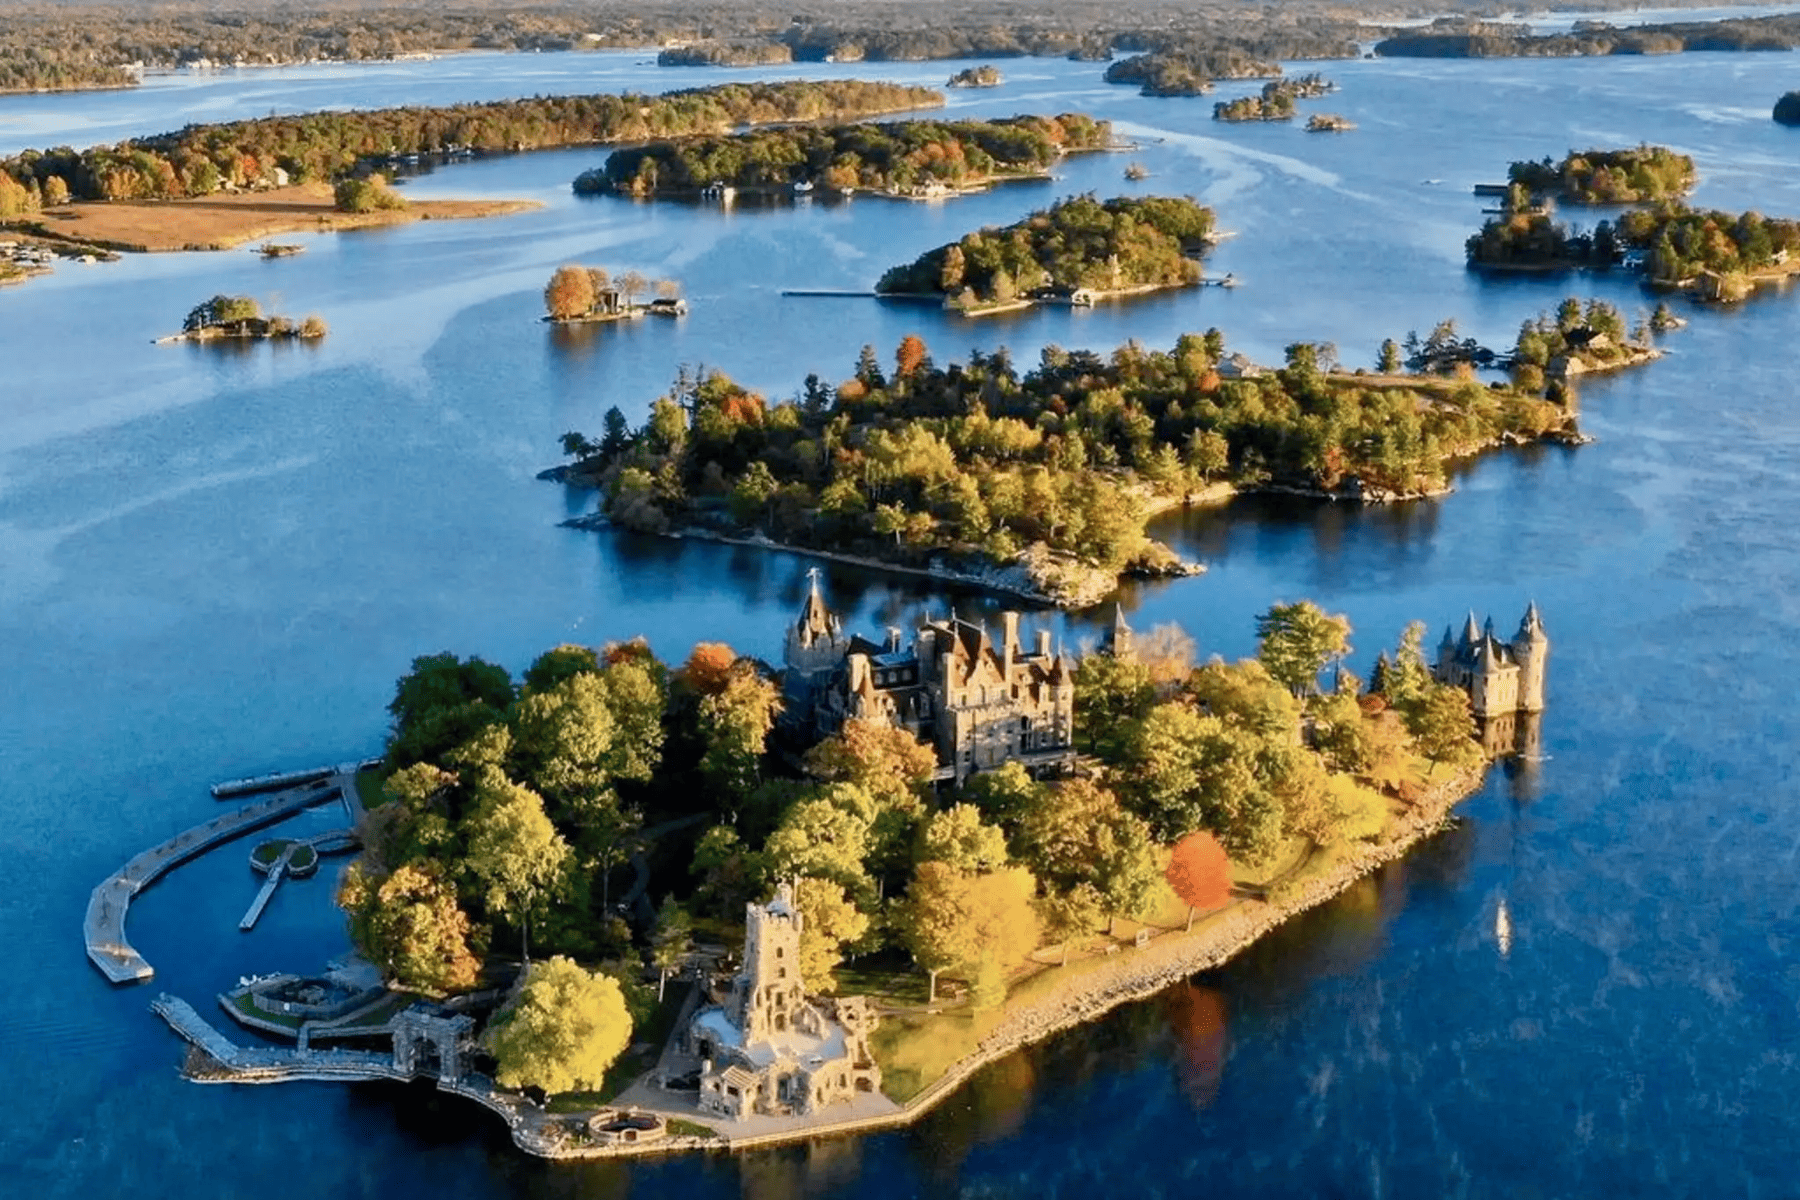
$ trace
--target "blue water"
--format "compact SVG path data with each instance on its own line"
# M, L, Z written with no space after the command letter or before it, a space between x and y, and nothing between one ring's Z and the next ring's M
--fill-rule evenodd
M1211 123L1209 102L1151 101L1100 83L1094 64L1008 62L1006 87L954 99L970 115L1076 108L1113 119L1142 149L1066 162L1061 179L934 207L871 202L730 212L572 197L566 182L600 152L544 153L456 166L407 183L415 196L527 196L546 207L514 217L302 238L308 254L267 264L248 252L128 258L0 292L0 895L0 953L11 989L1 1011L0 1193L41 1196L649 1196L1175 1195L1494 1196L1793 1194L1797 1083L1795 694L1790 647L1800 629L1794 376L1800 307L1791 293L1695 318L1663 363L1583 389L1589 447L1504 453L1471 464L1446 500L1379 509L1262 500L1165 522L1164 534L1213 570L1124 596L1138 627L1179 620L1208 653L1248 653L1253 615L1275 600L1311 597L1354 620L1359 667L1415 616L1439 626L1473 606L1508 624L1536 597L1554 643L1545 761L1527 774L1496 773L1459 828L1218 971L999 1064L912 1131L751 1156L570 1167L519 1156L485 1113L402 1088L203 1088L177 1079L181 1048L146 1008L166 988L199 1005L249 972L312 968L344 947L327 877L285 885L254 935L234 928L256 885L236 848L182 867L133 906L130 936L159 971L149 987L110 989L84 960L78 930L88 888L136 851L214 813L207 782L375 752L393 680L415 655L453 648L521 667L548 644L646 635L668 657L704 637L770 656L808 564L788 555L571 532L555 523L586 503L534 478L566 429L594 431L609 404L638 417L684 362L712 364L778 396L917 330L940 362L1004 343L1025 364L1048 342L1099 349L1215 325L1264 362L1294 339L1335 341L1350 365L1370 364L1380 340L1448 317L1494 343L1575 287L1637 309L1648 301L1625 280L1484 282L1462 271L1460 241L1480 220L1468 184L1498 177L1508 159L1650 138L1696 155L1703 203L1800 215L1800 138L1766 119L1793 74L1789 55L1691 55L1589 62L1352 62L1325 67L1344 89L1319 105L1361 125L1342 137ZM1210 264L1245 284L1083 312L1043 311L977 324L916 308L778 297L783 286L867 287L887 264L1076 190L1192 192L1236 232ZM556 55L261 72L160 83L144 92L0 100L0 136L38 144L154 131L206 115L718 80L636 65L641 57ZM681 278L693 316L561 335L536 323L542 283L565 260ZM150 344L201 297L243 291L332 324L324 345L232 351ZM992 602L833 569L832 599L866 629L902 619L926 602L991 612ZM934 83L959 63L856 71ZM1502 897L1516 930L1506 958L1492 936ZM1139 186L1119 178L1130 158L1154 173ZM1097 628L1078 616L1063 631L1075 643Z

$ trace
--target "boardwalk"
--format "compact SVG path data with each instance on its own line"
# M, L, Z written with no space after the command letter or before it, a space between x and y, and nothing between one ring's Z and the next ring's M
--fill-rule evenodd
M84 933L88 956L111 982L120 983L149 979L155 973L151 965L129 944L124 931L131 898L168 871L195 856L242 835L281 820L307 808L342 798L354 824L363 812L355 787L353 766L323 780L282 791L186 830L165 842L139 854L94 888L86 911Z

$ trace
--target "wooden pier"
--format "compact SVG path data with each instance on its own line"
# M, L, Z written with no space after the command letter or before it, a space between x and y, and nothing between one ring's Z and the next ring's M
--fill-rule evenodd
M172 868L216 846L320 804L343 799L353 825L363 811L355 788L355 764L345 764L337 773L299 787L290 788L207 821L131 858L122 868L93 888L84 920L84 933L88 957L112 983L124 983L152 978L155 969L128 943L124 926L132 898Z

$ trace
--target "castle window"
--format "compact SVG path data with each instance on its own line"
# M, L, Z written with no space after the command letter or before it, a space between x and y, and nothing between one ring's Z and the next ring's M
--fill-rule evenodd
M784 948L778 945L775 949L775 955L778 960L784 956Z
M786 979L787 973L785 966L783 966L778 968L778 979Z

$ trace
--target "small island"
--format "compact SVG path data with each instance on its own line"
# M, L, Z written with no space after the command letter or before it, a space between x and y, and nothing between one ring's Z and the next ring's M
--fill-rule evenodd
M1774 121L1787 126L1800 127L1800 90L1785 93L1775 104L1772 115Z
M297 322L288 317L263 314L260 304L251 297L217 295L191 309L184 321L182 332L160 340L164 342L182 341L207 342L222 340L321 340L328 332L325 321L314 313Z
M555 272L545 289L546 322L561 324L601 323L652 315L670 317L686 316L688 311L679 283L672 280L650 281L636 271L627 271L615 277L602 268L565 265ZM654 297L644 304L636 304L636 296L654 291Z
M1203 278L1199 262L1193 256L1209 247L1214 228L1213 212L1189 199L1165 197L1117 198L1100 202L1090 194L1066 200L1004 228L969 233L958 242L927 251L911 264L890 268L875 286L878 295L941 296L946 307L969 315L1048 302L1088 306L1098 299L1196 285Z
M572 184L577 195L616 193L638 197L709 196L727 198L745 190L781 194L815 190L927 199L978 191L1004 179L1047 179L1050 167L1063 155L1111 148L1111 124L1067 112L1056 117L1022 116L994 120L932 121L795 126L747 131L729 135L660 140L614 151L603 166L583 173Z
M1140 85L1141 95L1156 97L1179 97L1204 95L1213 91L1215 79L1278 78L1283 72L1277 63L1257 59L1236 49L1195 51L1163 51L1137 55L1117 61L1109 66L1104 76L1107 83Z
M1512 163L1508 172L1509 188L1523 188L1531 204L1551 200L1569 204L1589 206L1633 204L1685 199L1699 182L1693 158L1664 147L1645 144L1633 148L1571 152L1558 164L1547 157L1539 162L1523 161ZM1510 202L1515 207L1522 206L1516 195Z
M569 1160L755 1144L901 1125L917 1118L980 1066L1227 958L1442 829L1452 806L1480 786L1489 756L1533 755L1540 744L1550 640L1534 605L1509 639L1470 615L1459 637L1447 626L1431 662L1420 621L1376 657L1367 687L1346 669L1351 623L1306 601L1274 604L1257 617L1254 657L1196 664L1196 643L1174 624L1138 634L1116 610L1097 649L1077 657L1008 611L998 624L926 615L877 641L853 634L827 603L816 573L784 635L779 669L704 641L679 665L659 661L644 641L548 649L516 679L502 665L447 653L418 658L395 688L385 757L332 780L358 812L362 855L342 874L337 895L356 952L318 975L263 975L217 997L225 1018L294 1049L245 1049L168 993L152 1005L191 1045L184 1074L201 1083L424 1078L501 1114L521 1150ZM251 864L269 875L319 856L279 839L258 847Z
M1340 132L1356 130L1357 126L1347 118L1337 114L1317 113L1310 116L1305 127L1307 132Z
M1213 118L1222 121L1287 121L1295 116L1295 101L1324 95L1334 91L1336 85L1318 74L1311 74L1297 78L1273 80L1265 84L1258 94L1215 104Z
M1000 86L1003 82L1003 76L999 69L991 65L983 65L962 70L949 78L946 86L953 88L991 88Z
M257 249L259 254L266 260L296 256L304 252L306 248L303 244L295 243L264 242Z

